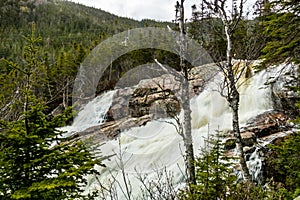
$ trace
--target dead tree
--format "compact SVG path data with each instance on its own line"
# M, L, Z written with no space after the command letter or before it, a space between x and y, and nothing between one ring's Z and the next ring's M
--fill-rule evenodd
M223 73L224 77L223 87L221 93L227 100L232 111L232 126L238 145L238 149L240 164L243 172L244 180L250 180L249 171L246 164L245 155L243 150L242 141L239 124L239 106L240 96L238 90L238 81L242 72L241 71L237 74L233 64L233 55L232 40L233 34L237 31L237 27L243 16L243 12L244 0L203 0L203 4L206 10L210 15L222 20L222 23L226 37L226 61L217 63L218 66Z
M176 11L176 21L179 25L180 32L179 45L180 65L181 73L183 74L182 93L182 106L184 113L184 117L182 133L179 134L182 136L185 148L185 160L187 177L187 181L189 185L196 184L195 168L194 163L195 159L194 154L192 134L191 127L191 113L189 93L189 77L188 73L190 68L185 64L184 60L184 56L186 48L185 35L185 28L184 9L184 5L183 7L184 0L181 0L180 4L177 0L177 4L175 5Z

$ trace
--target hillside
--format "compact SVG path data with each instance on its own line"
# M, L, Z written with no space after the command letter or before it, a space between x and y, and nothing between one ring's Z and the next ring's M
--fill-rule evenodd
M0 69L2 84L0 84L3 91L8 90L8 95L0 95L1 102L0 104L5 106L10 101L7 97L12 95L16 85L8 85L4 83L12 79L13 70L3 59L9 60L24 65L24 47L27 41L23 37L31 35L33 22L34 22L34 33L36 37L40 37L42 40L35 44L38 49L37 56L42 63L45 70L48 88L38 89L50 108L50 110L62 103L66 106L71 104L72 84L80 64L94 47L102 41L115 34L134 28L150 26L160 27L173 26L169 23L163 23L150 20L144 20L138 21L131 19L117 16L98 9L67 1L53 0L28 1L10 0L0 1ZM112 80L106 80L108 76L100 83L99 92L104 90L111 89L123 70L127 70L133 67L136 62L128 61L131 57L138 58L140 63L145 63L152 58L132 52L135 56L130 55L124 56L114 63L115 69L110 76L115 78Z
M131 19L117 16L101 10L74 3L73 2L52 0L32 1L26 1L24 2L15 0L13 1L3 0L0 4L0 58L12 58L19 55L23 45L22 40L22 36L31 33L31 23L35 21L36 27L36 33L43 38L42 45L44 49L55 54L56 54L60 48L67 48L75 43L81 43L84 47L89 47L113 34L127 30L132 28L150 26L164 26L163 23L156 22L151 20L146 20L138 21Z

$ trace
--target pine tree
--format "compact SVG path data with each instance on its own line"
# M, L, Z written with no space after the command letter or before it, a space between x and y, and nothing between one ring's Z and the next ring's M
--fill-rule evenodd
M300 158L299 154L300 150L300 133L298 132L289 135L286 139L282 144L276 145L272 145L271 147L274 151L276 156L268 159L270 167L272 167L275 175L274 180L277 182L281 182L286 190L285 194L286 198L295 198L300 195Z
M299 63L300 61L300 47L300 19L299 15L300 13L300 9L299 2L295 0L282 0L278 1L271 1L271 3L266 5L271 7L267 9L270 10L265 17L265 21L262 23L265 28L265 33L268 37L268 42L264 49L262 50L264 54L263 58L265 59L263 65L270 63L277 63L285 61L287 59L294 62Z
M206 144L201 150L200 156L195 160L196 176L197 183L192 186L194 193L190 193L188 190L185 195L181 195L181 199L208 199L206 200L215 199L227 199L229 195L231 190L234 189L236 177L233 172L233 163L230 158L225 156L224 144L221 137L220 132L214 137L206 139Z
M0 199L68 199L78 197L82 197L83 187L87 184L85 175L97 173L93 168L95 164L99 163L88 150L88 149L82 142L68 142L67 139L59 139L61 132L56 129L56 127L64 125L64 123L70 116L67 112L61 116L57 116L51 119L42 112L46 109L31 95L29 102L36 105L31 104L20 120L11 122L1 122L0 145ZM53 146L57 141L58 145Z
M89 152L89 148L85 146L83 142L71 140L62 137L62 132L56 128L65 125L66 121L72 117L72 112L68 108L63 114L53 117L51 117L45 114L46 108L42 99L36 97L37 84L40 80L38 74L42 68L38 62L37 53L38 49L36 45L40 40L34 36L34 24L32 33L29 37L25 37L27 44L24 49L24 65L20 65L10 62L10 64L19 73L21 77L19 85L19 89L21 96L18 101L17 105L22 107L22 112L19 113L18 120L12 121L1 121L0 126L0 199L28 199L32 200L49 199L90 199L93 194L87 195L83 195L84 188L87 183L87 175L92 174L99 174L94 168L95 164L100 164L100 160L95 158L93 154Z

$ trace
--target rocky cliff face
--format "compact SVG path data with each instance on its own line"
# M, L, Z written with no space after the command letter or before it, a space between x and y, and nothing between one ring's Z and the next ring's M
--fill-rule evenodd
M260 142L260 143L271 140L273 136L288 130L292 127L292 123L289 122L290 119L291 118L282 112L273 110L261 114L249 119L244 127L241 128L241 133L243 145L248 148L254 146ZM235 139L232 132L229 132L225 147L229 150L236 147L235 143Z

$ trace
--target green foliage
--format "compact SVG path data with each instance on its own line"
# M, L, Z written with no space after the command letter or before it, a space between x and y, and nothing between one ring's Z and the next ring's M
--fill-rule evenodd
M29 17L29 13L32 12L35 7L34 2L29 0L22 0L24 1L16 0L2 0L0 3L0 25L7 26L13 24L16 26L20 25L20 24L24 18L28 18ZM23 18L20 17L22 16Z
M261 50L265 47L266 43L266 37L263 33L263 28L260 24L260 22L257 18L252 20L244 20L240 21L235 32L232 37L233 47L233 52L234 58L239 59L253 60L257 59L262 55Z
M201 200L205 199L209 200L213 199L234 200L238 199L251 200L263 199L267 200L278 199L291 199L292 195L284 188L279 189L270 184L266 187L250 182L237 182L237 177L233 172L234 166L234 162L232 157L225 156L224 143L222 144L220 135L215 138L211 138L207 140L207 144L205 148L202 148L201 156L197 158L195 163L196 171L197 184L192 186L193 191L184 190L179 193L179 199L188 200L194 200L198 199ZM299 145L299 141L294 141L298 142Z
M16 57L20 56L19 51L23 47L23 42L20 38L21 35L29 33L31 32L29 24L33 22L35 23L37 32L43 39L42 43L43 48L42 51L47 50L54 58L62 48L68 49L75 43L80 44L87 48L91 47L95 41L100 41L114 34L134 28L147 26L166 27L166 25L171 23L161 23L149 20L144 20L140 22L135 20L116 16L101 10L85 6L68 1L44 0L40 0L39 3L34 1L4 0L0 2L0 58L2 57L16 61ZM22 8L27 11L22 11ZM24 9L26 6L28 9Z
M35 34L40 35L40 40L34 45L39 45L38 58L39 66L43 66L39 71L44 73L39 77L45 80L37 82L36 86L39 86L37 91L44 99L50 111L63 104L64 107L70 105L72 97L72 85L81 63L94 47L111 35L134 28L149 26L156 27L165 27L168 23L171 27L171 23L160 22L156 22L152 20L146 20L138 21L131 19L116 16L101 10L85 6L68 1L45 0L33 1L4 0L0 2L0 83L1 91L6 91L0 95L0 115L7 118L16 119L17 115L13 116L12 107L9 103L11 99L19 99L18 94L14 94L17 90L19 81L15 79L21 79L19 71L14 69L11 63L4 62L1 58L12 61L22 67L24 60L24 54L20 54L26 44L26 40L22 40L22 35L30 35L31 31L31 24L35 23ZM131 64L140 63L147 63L154 53L147 57L135 52L114 63L113 70L107 73L108 77L99 83L99 91L111 89L120 77L128 70L136 66ZM135 62L130 56L139 59Z
M281 0L271 1L270 7L272 12L271 12L265 17L265 21L262 23L265 28L265 33L268 38L268 43L262 51L265 54L261 57L265 59L263 64L272 64L282 62L288 59L297 63L300 61L300 48L299 50L300 42L300 19L299 15L300 11L299 3L297 1Z
M197 11L195 7L193 14L192 22L190 23L190 27L188 30L191 37L197 41L202 45L204 49L206 49L212 58L216 61L221 61L225 59L226 57L226 39L225 41L226 36L225 36L222 24L222 21L219 19L213 18L201 13L201 11Z
M100 93L107 90L113 89L115 85L122 76L128 71L138 66L149 63L154 63L154 59L157 59L160 63L165 64L175 69L175 70L179 70L179 63L180 61L178 55L167 51L156 49L146 48L148 49L141 49L132 51L125 54L119 57L119 58L112 62L112 68L108 67L104 73L102 77L98 86L97 92ZM138 82L135 83L138 84Z
M85 196L82 194L87 183L87 175L99 174L94 168L95 164L100 164L100 160L96 158L82 142L62 137L62 132L56 128L64 126L66 121L72 117L71 109L67 109L60 115L52 117L46 114L46 107L42 97L40 95L46 79L44 79L45 70L43 63L39 61L37 44L41 38L36 38L33 24L31 36L24 37L27 44L24 48L24 63L18 64L10 61L6 61L7 67L11 67L10 71L3 78L7 81L11 81L12 77L16 77L10 91L17 88L18 90L17 94L8 105L16 109L9 110L16 115L15 119L8 119L0 121L0 199L38 199L72 199L76 198L83 199L89 199L95 194L90 194Z
M230 191L234 189L236 177L233 172L233 163L225 156L225 152L224 145L221 140L220 135L215 138L211 138L206 141L207 145L202 149L200 156L196 159L195 163L197 184L192 186L192 191L186 191L181 194L181 199L226 199L230 193Z
M44 114L45 107L32 96L30 102L36 104L30 106L26 112L24 112L20 120L11 122L1 122L0 145L0 199L67 199L83 197L82 194L84 187L87 182L86 175L91 174L98 174L93 168L95 164L100 164L99 160L95 159L88 149L82 142L68 141L68 139L60 138L62 132L55 128L65 124L65 121L71 117L71 113L68 109L61 115L51 118ZM52 145L57 142L57 145Z
M262 199L266 200L281 199L275 197L280 197L277 194L272 191L273 190L268 191L265 189L260 185L255 185L254 183L248 182L243 182L235 185L234 190L233 189L227 199L230 200L242 199L245 200L260 200Z
M300 133L297 132L290 135L286 138L280 144L276 145L271 145L270 148L276 153L273 157L268 159L269 166L272 167L270 170L274 176L273 178L275 182L279 182L283 184L283 189L285 189L284 196L287 197L296 197L300 195L300 158L299 154L300 150Z
M28 36L24 36L23 38L26 43L26 45L23 50L22 57L23 58L22 62L18 63L3 59L2 63L4 67L3 73L1 74L2 84L1 83L2 91L2 95L0 96L1 102L0 104L2 108L1 111L1 119L12 120L17 119L21 112L23 112L25 108L21 108L20 104L27 104L27 100L25 98L29 93L29 92L37 96L41 99L43 99L44 87L46 75L45 67L40 59L38 49L38 45L42 39L39 37L35 37L35 25L33 22L32 27L32 33Z

